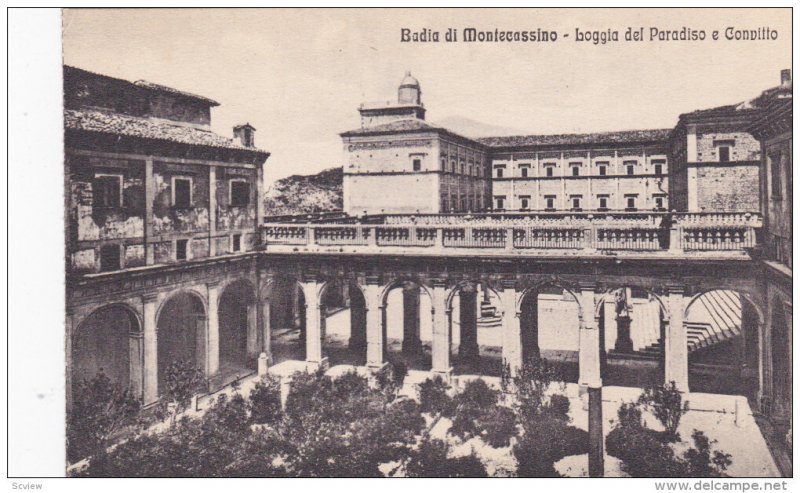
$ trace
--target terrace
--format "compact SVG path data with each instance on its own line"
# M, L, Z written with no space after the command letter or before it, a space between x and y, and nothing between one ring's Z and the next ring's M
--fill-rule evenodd
M763 222L759 214L738 212L720 213L613 212L505 212L462 214L381 215L354 217L338 214L268 217L261 227L261 247L264 251L280 253L294 252L303 253L449 255L468 254L486 256L566 257L622 256L651 258L696 257L707 259L749 259L758 244L757 233Z

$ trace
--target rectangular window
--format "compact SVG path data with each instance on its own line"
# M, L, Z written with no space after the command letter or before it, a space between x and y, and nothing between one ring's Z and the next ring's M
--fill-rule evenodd
M118 208L122 206L122 175L96 175L93 182L93 206L100 208Z
M496 209L501 210L505 209L504 208L504 204L505 196L496 196L495 199Z
M626 161L624 164L626 170L626 174L629 175L634 175L635 173L635 168L636 162L634 161Z
M241 251L241 234L235 234L233 235L232 236L232 250L233 252L237 252Z
M659 176L663 175L663 169L664 163L661 161L655 161L653 162L654 166L654 174L658 176Z
M520 167L520 175L525 178L529 176L529 166L527 165L525 165Z
M450 163L450 167L448 171L454 173L456 172L456 164L455 160L451 160Z
M173 197L172 195L173 202L172 206L179 208L188 208L192 206L192 191L191 193L192 181L190 178L179 178L175 177L172 181L173 189Z
M530 199L528 196L523 196L521 197L520 198L520 209L523 210L527 210L529 209L529 205Z
M572 210L576 210L577 211L581 210L581 197L571 197L571 204Z
M665 209L664 204L664 198L659 196L654 198L655 206L656 210L663 210Z
M636 197L632 196L628 196L627 198L626 196L626 210L636 210Z
M412 162L413 171L420 171L421 169L422 160L419 158L414 158Z
M121 262L120 245L103 245L100 250L100 270L103 272L118 270L121 268Z
M441 171L446 171L446 162L447 162L445 157L442 157L441 160Z
M230 182L230 205L234 207L244 207L250 204L250 185L245 181L235 180Z
M574 165L572 166L571 167L571 175L574 176L580 176L580 166L578 165Z
M598 209L601 210L608 210L608 197L604 196L599 196L598 199L599 206Z
M504 168L502 167L495 167L495 177L499 178L503 178L504 172Z
M719 162L729 162L730 160L730 147L728 146L719 146L718 149Z
M552 165L547 165L549 166L545 166L545 173L547 177L553 177L554 175L554 166Z
M187 260L187 255L188 239L180 239L176 241L176 260Z
M598 163L598 175L601 176L606 176L607 174L607 163Z
M554 205L555 201L555 196L545 196L545 200L546 210L551 210L551 211L555 209Z
M770 168L771 194L773 198L778 198L782 196L781 169L781 156L777 153L772 155L768 155L768 161Z

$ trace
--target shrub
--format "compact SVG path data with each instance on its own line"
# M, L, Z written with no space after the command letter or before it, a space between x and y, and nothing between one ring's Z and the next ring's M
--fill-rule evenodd
M672 381L667 384L651 386L645 389L637 402L648 408L665 428L666 439L670 441L676 441L680 439L677 431L681 418L689 409L689 405L688 401L683 401L682 393L678 390L674 381Z
M404 362L400 361L385 365L375 376L375 381L377 386L385 395L387 402L394 400L403 386L405 378L409 372L407 366Z
M702 431L694 430L692 436L694 447L684 452L683 457L686 462L687 476L694 477L726 477L725 470L732 464L731 455L718 450L712 451L710 446L716 441L710 441Z
M282 415L280 380L274 376L268 375L259 380L251 391L249 397L249 409L252 422L258 424L275 424L281 419Z
M468 381L463 391L455 396L455 411L452 425L449 431L453 435L458 436L465 440L480 434L486 421L485 416L494 410L499 397L499 392L491 388L481 379Z
M112 383L108 377L101 371L93 379L74 382L72 392L73 400L67 423L67 450L68 460L75 462L103 450L107 445L110 436L127 426L133 424L141 405L140 401L134 397L130 391Z
M486 469L478 457L473 453L465 457L451 458L447 456L449 449L447 444L441 440L433 439L426 435L419 444L416 450L411 453L408 459L404 464L404 469L406 477L488 477Z
M566 421L560 418L544 413L539 415L536 419L528 422L524 433L512 450L517 460L518 467L517 472L519 477L558 477L559 475L554 466L556 462L567 456L587 453L589 448L588 432L568 425Z
M501 406L495 406L492 410L482 416L478 426L483 432L482 436L485 442L489 445L496 448L509 446L511 438L516 435L517 431L516 422L516 416L512 409Z
M546 394L552 383L558 380L558 373L545 359L535 358L529 358L523 365L515 376L506 375L502 379L504 392L513 392L516 396L514 407L522 424L536 418L541 412L543 407L546 403Z
M195 368L186 361L178 360L170 364L167 368L165 374L165 384L161 394L162 405L166 406L173 405L174 407L172 414L173 422L177 415L186 410L191 402L192 397L205 388L206 382L201 370Z
M454 411L454 401L448 394L450 387L439 375L435 375L433 378L429 378L417 385L421 411L436 416L451 416Z

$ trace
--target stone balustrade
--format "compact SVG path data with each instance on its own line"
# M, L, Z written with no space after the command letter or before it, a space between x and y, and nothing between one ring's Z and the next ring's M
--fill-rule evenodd
M391 215L370 218L369 222L291 223L270 222L261 226L262 247L268 250L273 246L340 247L358 247L388 249L472 249L484 251L514 251L518 253L554 250L596 253L613 252L745 252L757 246L756 231L762 224L759 214L743 213L661 213L621 212L589 213L561 212L556 213L504 214L459 214Z

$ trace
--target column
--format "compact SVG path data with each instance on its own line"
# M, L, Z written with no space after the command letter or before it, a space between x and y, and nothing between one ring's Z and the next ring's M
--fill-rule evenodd
M669 318L665 340L665 382L675 381L677 387L680 391L689 392L688 377L688 353L686 331L684 325L684 297L682 287L678 286L668 286L667 307Z
M154 252L154 245L151 239L153 234L154 220L153 210L154 198L153 160L150 156L145 161L145 169L144 196L145 207L144 230L145 256L147 265L151 265L155 263Z
M503 289L500 295L503 313L502 314L502 351L503 365L508 365L512 376L516 374L523 364L522 351L521 324L520 314L517 310L517 293L513 281L503 285Z
M208 297L207 337L206 374L207 377L217 374L219 370L219 318L218 314L219 298L219 283L207 283Z
M602 386L602 380L600 370L600 353L601 349L599 331L594 314L595 302L595 288L594 283L586 283L580 285L580 307L581 311L579 337L579 385L591 388L598 388Z
M374 369L381 368L384 364L384 309L383 302L380 298L382 292L378 277L368 277L364 289L364 293L366 309L366 335L367 357L367 367Z
M129 334L129 387L135 397L143 397L143 332L140 330L132 330Z
M258 357L259 353L258 344L258 323L257 319L258 315L258 307L257 303L254 299L253 302L247 306L247 337L246 342L248 360L252 360Z
M604 443L603 430L602 407L602 387L594 388L588 388L588 401L589 405L588 418L589 448L588 465L590 477L604 477Z
M264 174L263 169L264 163L262 162L257 164L256 173L256 207L255 230L257 233L265 215L264 202Z
M415 354L420 352L421 348L420 333L420 297L419 286L415 284L411 284L403 287L403 333L402 352Z
M367 327L367 309L364 298L360 290L356 288L351 288L349 292L352 296L349 297L350 320L350 332L349 346L351 350L363 351L366 347Z
M271 349L271 320L270 299L259 300L261 308L262 351L267 355L269 365L273 363L273 359Z
M72 357L72 343L74 335L74 332L77 328L74 321L74 314L71 307L66 307L65 328L66 335L65 346L65 361L66 365L65 382L65 399L66 409L70 410L72 407L72 369L73 364Z
M208 213L209 217L209 256L213 257L217 255L216 248L216 230L217 208L216 192L217 188L216 181L216 166L209 166L209 209Z
M323 332L321 307L319 303L319 285L316 280L302 281L302 286L306 304L306 320L305 324L306 330L306 361L317 366L322 366L324 363L322 352L322 340Z
M448 382L452 369L450 365L450 345L449 328L447 322L447 310L446 303L447 293L445 281L434 281L432 292L433 319L432 336L432 372L439 374Z
M460 331L459 358L477 359L479 356L479 350L477 338L477 293L475 285L469 285L462 287L459 293Z
M156 305L158 297L156 293L142 296L143 308L143 339L144 353L143 358L144 372L143 382L144 386L143 391L143 403L147 405L158 401L158 353L157 334Z

